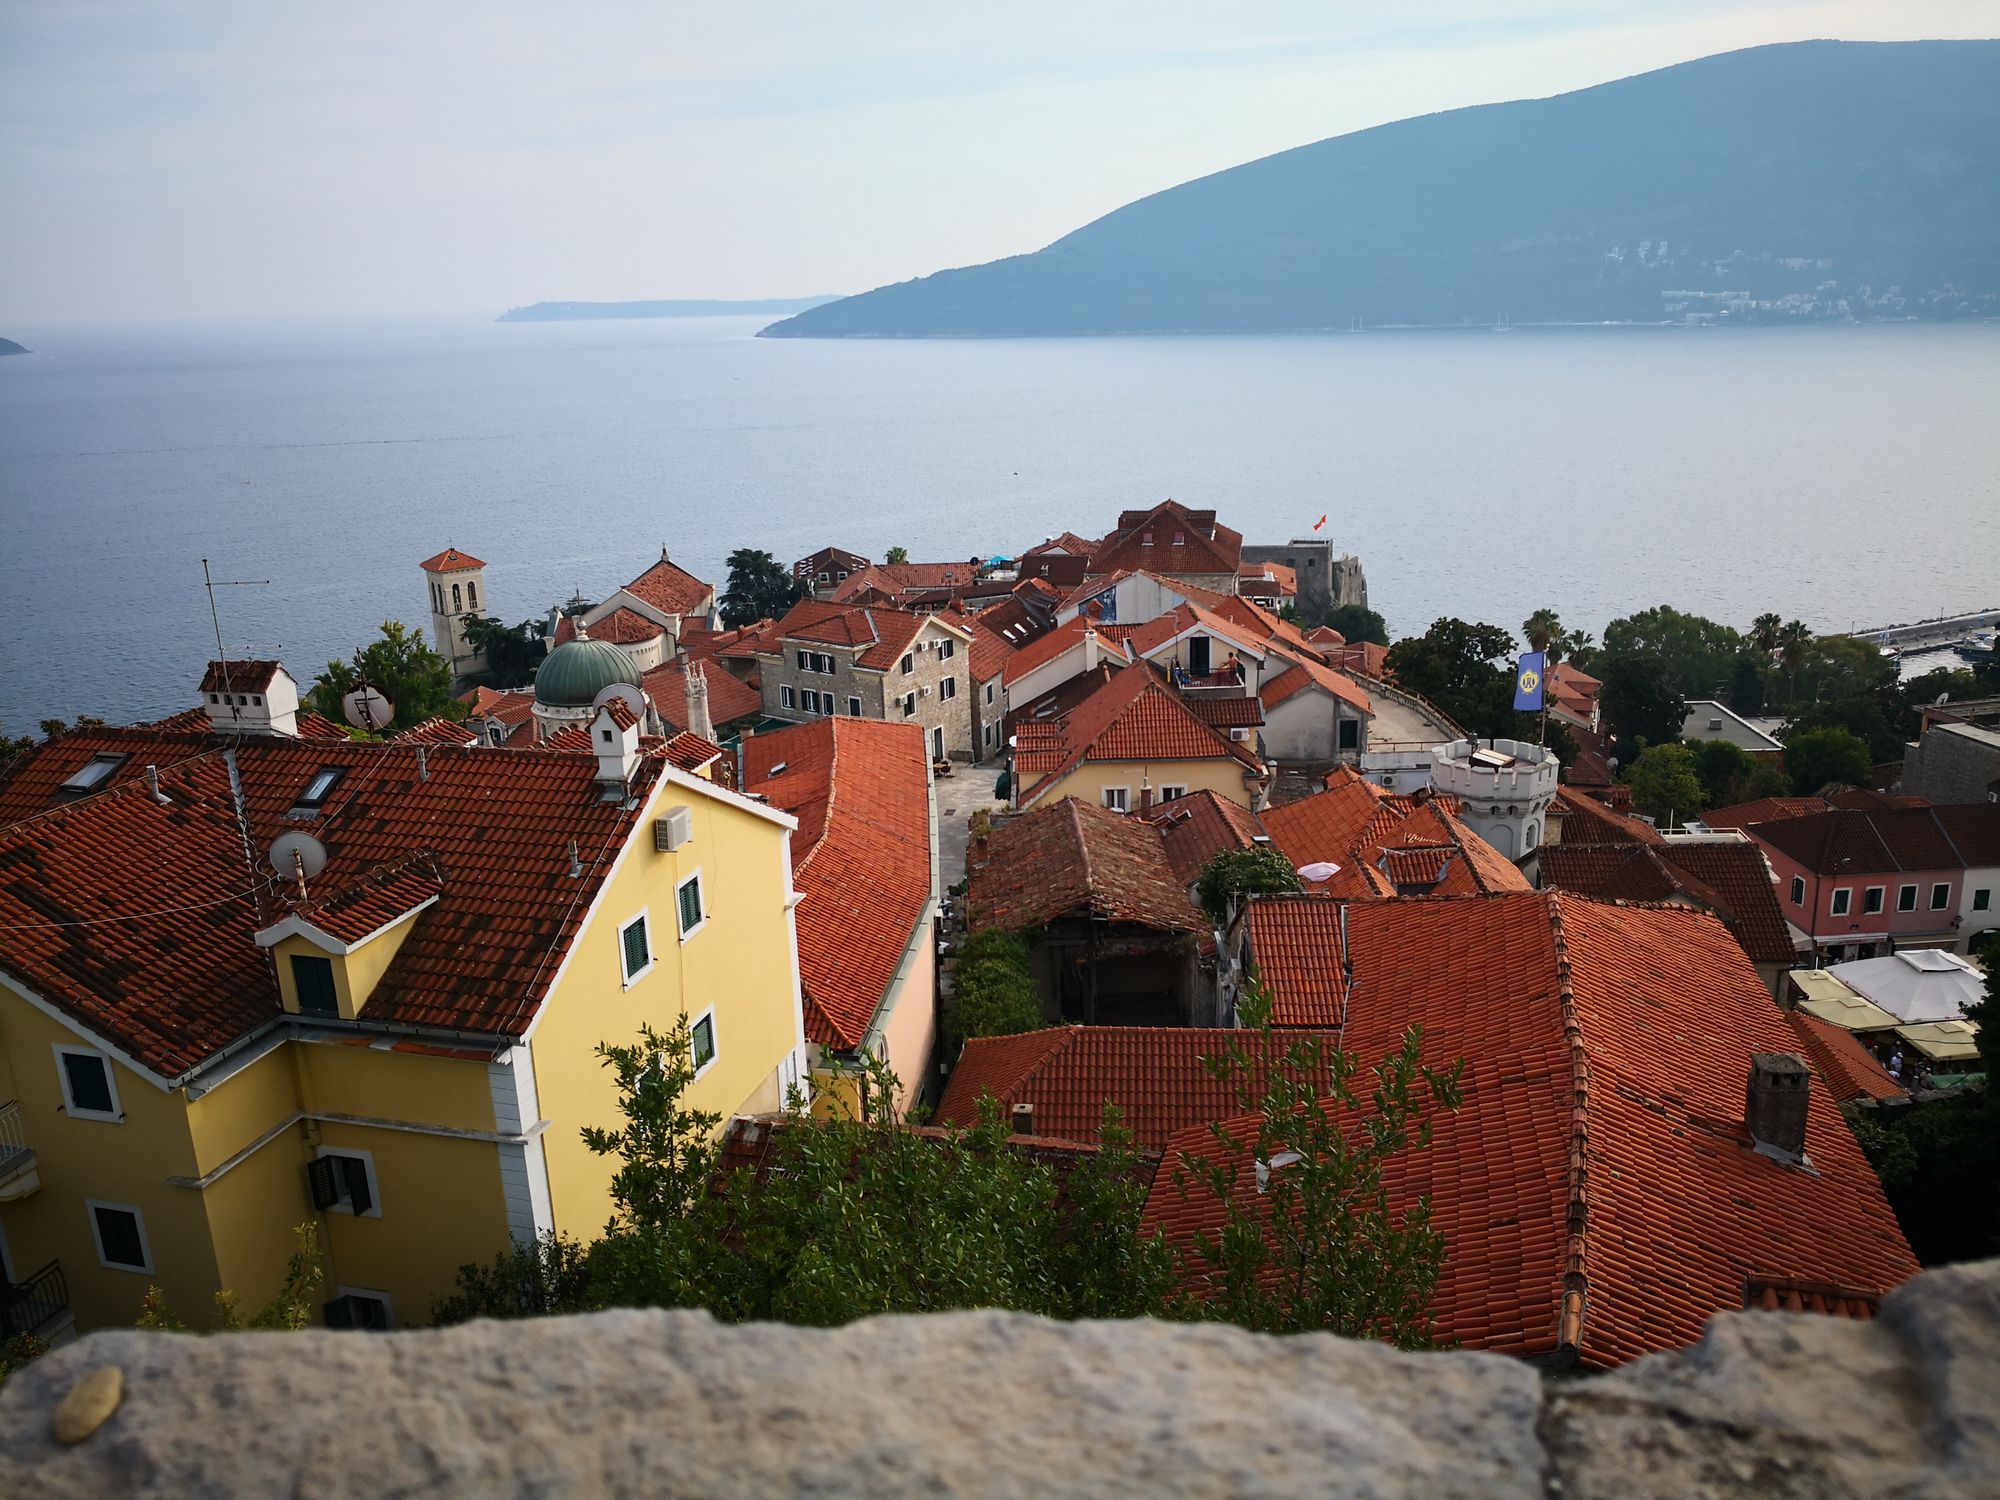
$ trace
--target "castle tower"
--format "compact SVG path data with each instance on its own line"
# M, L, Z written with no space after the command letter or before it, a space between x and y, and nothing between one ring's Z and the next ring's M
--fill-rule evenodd
M461 678L485 670L485 659L471 647L464 632L467 619L489 615L489 603L484 594L483 561L451 547L442 552L422 562L431 612L430 638L434 648L451 662L455 675Z
M1519 861L1542 842L1546 810L1554 797L1559 768L1556 752L1543 746L1503 738L1486 740L1460 740L1431 748L1430 787L1461 799L1464 822L1509 859Z

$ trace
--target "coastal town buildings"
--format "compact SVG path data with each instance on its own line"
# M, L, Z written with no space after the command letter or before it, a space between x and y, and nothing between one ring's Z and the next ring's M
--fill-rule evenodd
M1290 602L1307 618L1320 618L1333 609L1348 606L1368 608L1367 584L1359 557L1337 552L1331 539L1295 538L1282 545L1248 544L1238 550L1242 566L1265 565L1282 568L1290 579Z
M842 548L829 546L792 563L792 575L795 580L809 589L814 598L830 598L835 590L851 575L870 567L870 559Z
M486 616L490 603L482 601L485 562L450 547L418 564L424 573L431 618L430 638L436 651L450 662L455 677L464 678L482 671L487 664L466 635L467 622Z
M774 1111L812 1066L800 988L790 841L799 820L712 780L721 751L694 736L650 737L621 697L534 750L414 738L357 742L311 712L292 712L276 663L211 662L196 710L148 727L75 729L36 746L0 782L0 864L18 872L0 890L0 1087L8 1152L0 1189L0 1240L10 1284L60 1285L77 1329L132 1325L148 1286L195 1321L224 1288L254 1309L276 1292L300 1223L317 1223L327 1274L324 1320L339 1327L423 1322L460 1267L552 1230L593 1238L609 1218L614 1160L589 1151L580 1128L617 1124L616 1080L597 1052L686 1020L694 1075L687 1103L725 1115ZM262 704L220 704L221 683Z
M970 760L976 757L970 653L974 635L968 627L942 614L919 615L887 607L853 606L807 600L795 605L755 649L765 716L797 723L837 715L915 724L921 727L934 760Z
M684 636L714 626L717 601L713 587L673 562L665 545L657 562L605 599L571 613L557 612L548 635L552 648L584 635L623 650L642 672L659 666L677 654Z

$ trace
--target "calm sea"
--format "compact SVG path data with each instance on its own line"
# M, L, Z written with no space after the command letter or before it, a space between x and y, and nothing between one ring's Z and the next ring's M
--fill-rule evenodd
M1512 626L1544 603L1594 632L1613 616L1663 601L1741 624L1767 609L1844 629L2000 602L2000 327L1945 326L1780 330L1600 330L967 342L756 341L761 318L580 324L453 323L200 330L1 329L39 352L0 361L0 728L19 734L47 715L157 716L188 706L214 641L199 559L223 579L269 582L218 591L231 653L282 656L303 680L392 618L427 621L419 559L452 544L487 559L491 604L510 621L541 613L576 589L600 596L670 548L678 561L715 580L730 549L754 545L787 560L832 542L878 556L899 543L917 560L1012 552L1064 527L1096 535L1119 509L1171 497L1214 508L1255 542L1304 534L1323 513L1331 536L1364 558L1373 602L1400 633L1446 613Z

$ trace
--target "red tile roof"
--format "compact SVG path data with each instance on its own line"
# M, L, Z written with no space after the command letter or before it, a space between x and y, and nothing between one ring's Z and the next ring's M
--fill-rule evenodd
M1301 800L1265 809L1262 821L1295 868L1330 862L1341 869L1323 888L1337 896L1360 898L1396 895L1399 887L1426 886L1426 894L1449 895L1530 889L1520 870L1458 819L1448 796L1390 797L1344 766L1328 775L1326 789ZM1397 849L1435 851L1421 860L1393 854Z
M663 550L660 560L625 586L625 591L666 613L680 616L698 612L713 593L712 586L673 563Z
M495 721L502 725L510 742L523 728L528 728L532 739L534 696L532 689L516 689L501 691L482 686L459 697L458 701L466 705L469 719L481 719Z
M1877 1058L1852 1032L1803 1011L1792 1011L1787 1018L1799 1036L1800 1049L1836 1104L1863 1098L1879 1101L1905 1097L1906 1091Z
M274 660L240 660L236 661L209 661L198 690L203 694L227 691L239 693L264 693L278 674L284 670L281 662Z
M1004 823L993 832L983 860L969 866L968 913L973 931L995 928L1018 932L1067 917L1083 916L1164 931L1199 932L1207 928L1164 852L1159 831L1145 821L1069 797Z
M1204 867L1219 852L1249 848L1270 836L1257 814L1205 787L1168 801L1159 802L1137 815L1157 828L1175 879L1184 887L1192 886Z
M1036 557L1046 553L1057 553L1074 556L1087 556L1097 549L1098 541L1078 536L1075 532L1065 531L1029 548L1022 554L1023 559Z
M926 625L934 621L965 639L971 635L966 626L951 619L885 607L862 607L807 599L795 605L777 625L772 642L759 648L759 655L780 655L789 641L860 649L853 664L868 670L887 671L896 666Z
M452 548L448 548L419 564L424 571L444 573L485 567L483 561Z
M442 896L444 882L432 855L422 854L372 870L348 888L324 894L313 890L306 902L293 904L284 915L300 919L344 943L358 943Z
M1092 567L1105 574L1122 569L1147 570L1162 574L1237 574L1241 561L1242 534L1218 523L1214 510L1192 510L1170 499L1147 510L1127 510L1092 554Z
M308 888L313 899L355 888L388 865L426 855L441 882L442 898L419 918L364 1009L363 1019L507 1036L523 1034L669 755L664 747L643 757L634 785L642 802L602 800L591 753L428 745L421 769L416 745L256 737L233 744L250 844L261 853L279 833L302 828L322 841L330 861ZM224 751L204 747L158 773L165 804L154 803L142 778L129 778L108 792L62 802L0 829L0 928L10 930L0 962L27 987L160 1074L177 1077L280 1011L271 966L251 937L290 910L292 888L261 865L248 868ZM132 730L70 736L31 756L26 779L40 780L40 760L72 761L95 745L130 746ZM302 789L325 767L346 772L315 815L292 815ZM585 873L570 875L573 849Z
M930 771L923 730L918 725L835 717L752 737L744 743L747 793L762 795L801 821L791 843L796 886L804 895L796 913L807 1037L821 1044L848 1051L862 1046L933 894L930 855Z
M1306 688L1316 688L1363 713L1373 715L1373 704L1367 693L1351 679L1313 659L1279 649L1276 661L1268 668L1258 695L1267 712Z
M1348 912L1354 979L1342 1040L1364 1062L1383 1056L1419 1023L1427 1061L1466 1060L1464 1107L1439 1118L1432 1148L1396 1158L1389 1172L1392 1205L1428 1195L1447 1253L1434 1304L1440 1334L1468 1347L1533 1356L1571 1350L1585 1367L1602 1367L1695 1341L1711 1313L1742 1306L1749 1283L1791 1276L1880 1295L1918 1269L1876 1180L1826 1089L1813 1090L1805 1140L1810 1172L1751 1150L1742 1119L1751 1053L1796 1051L1797 1037L1718 920L1680 907L1608 906L1553 892L1474 898L1353 903ZM1253 899L1248 913L1251 953L1289 1025L1339 1023L1342 959L1336 902L1297 897ZM1171 1141L1145 1215L1178 1243L1221 1222L1205 1192L1179 1186L1176 1161L1224 1156L1205 1126ZM1254 1118L1224 1123L1233 1140L1254 1140Z
M1324 651L1329 665L1344 672L1359 674L1379 681L1386 680L1389 676L1387 665L1388 648L1375 642L1357 642Z
M1562 842L1543 846L1538 860L1542 884L1599 900L1657 902L1685 895L1724 919L1753 962L1789 963L1797 957L1763 853L1754 843L1734 840L1686 840L1652 843L1579 844L1565 836Z
M1816 874L1829 875L1883 871L1914 872L1962 867L1963 860L1933 807L1857 811L1833 810L1751 825L1743 831Z
M689 724L687 692L689 672L697 673L707 686L711 724L715 728L760 715L762 704L760 693L711 659L688 662L674 660L641 674L642 688L666 722L682 729Z
M1249 747L1211 729L1147 668L1122 670L1055 724L1019 724L1014 765L1019 772L1046 772L1021 800L1027 806L1085 761L1126 761L1157 762L1231 758L1259 773L1263 766Z
M1223 1057L1232 1043L1252 1058L1263 1048L1282 1049L1298 1036L1291 1032L1264 1044L1256 1032L1226 1029L1119 1026L1063 1026L1011 1036L968 1040L937 1111L940 1122L968 1126L977 1122L979 1098L990 1093L1008 1116L1016 1103L1033 1104L1036 1134L1092 1143L1098 1139L1104 1103L1116 1103L1138 1146L1158 1149L1179 1133L1242 1112L1234 1080L1216 1078L1203 1059Z
M867 592L875 591L887 597L973 583L979 577L979 566L968 561L933 563L872 564L842 581L831 597L837 602L850 601Z
M406 743L418 742L430 744L467 745L479 743L481 739L479 732L463 721L456 721L434 716L392 736L395 741Z
M1561 841L1595 844L1625 842L1653 844L1663 842L1663 836L1651 825L1637 818L1616 811L1594 797L1567 785L1558 785L1554 800L1561 820Z
M1271 586L1270 592L1282 597L1295 597L1297 593L1296 569L1281 564L1273 563L1247 563L1240 566L1239 575L1247 592L1250 587L1266 584Z
M1079 616L1013 651L1003 662L1003 681L1010 684L1079 645L1085 632L1091 628L1090 622ZM1101 637L1101 655L1115 654L1122 662L1124 658L1122 650Z
M1741 829L1753 824L1798 817L1825 811L1828 805L1822 797L1767 797L1709 810L1700 816L1703 823L1714 829Z

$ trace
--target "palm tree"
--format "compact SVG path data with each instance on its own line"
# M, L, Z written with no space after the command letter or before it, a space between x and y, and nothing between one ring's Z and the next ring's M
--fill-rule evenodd
M1551 667L1559 657L1563 637L1561 624L1554 609L1542 608L1534 612L1522 625L1522 633L1532 651L1541 652L1553 652L1549 660Z
M1791 698L1795 698L1798 673L1805 663L1815 637L1810 627L1801 621L1794 620L1785 624L1778 633L1776 645L1779 658L1789 674L1790 683L1789 692Z
M1775 655L1785 629L1779 613L1764 613L1755 618L1751 626L1749 634L1752 643L1768 657Z
M1552 659L1578 661L1594 649L1596 644L1592 635L1587 630L1565 631L1552 647L1558 654Z

